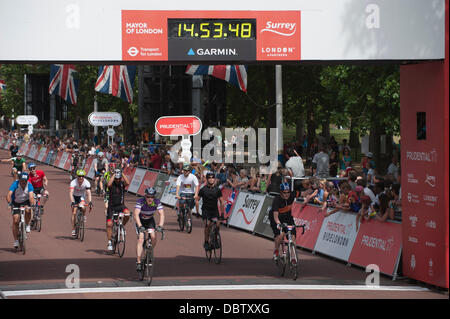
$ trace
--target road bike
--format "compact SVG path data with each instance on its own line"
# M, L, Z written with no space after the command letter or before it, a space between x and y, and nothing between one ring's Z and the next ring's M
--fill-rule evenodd
M212 258L213 257L214 257L214 261L217 265L221 262L222 254L222 245L221 238L219 230L219 228L216 223L217 222L213 222L211 226L211 229L209 235L208 241L209 249L205 249L206 257L210 263Z
M154 254L154 250L152 245L151 238L148 232L151 231L157 231L161 232L161 240L163 240L165 232L163 228L155 230L151 229L147 229L144 233L143 251L141 258L141 270L139 276L139 280L142 281L146 278L146 282L148 286L151 284L153 278L155 261Z
M42 228L42 210L41 201L42 195L40 194L35 194L34 196L35 200L35 204L33 207L33 212L32 229L37 231L40 232Z
M113 254L117 251L119 257L122 257L124 253L125 249L126 237L126 232L125 228L123 224L123 218L126 216L130 216L130 214L126 214L120 211L115 211L113 214L113 218L112 237L111 239L113 247Z
M75 222L76 239L80 239L81 242L83 242L85 234L85 221L83 211L83 204L80 203L75 205L76 209Z
M282 244L282 248L281 252L279 256L275 261L280 277L285 275L286 266L288 266L290 274L293 280L296 280L298 276L298 265L299 263L297 251L296 244L293 240L293 236L292 233L294 228L302 228L302 236L305 230L305 225L290 225L283 223L281 226L282 230L285 234L284 242Z
M20 217L18 231L18 236L19 246L18 250L22 251L23 254L27 253L26 252L26 241L27 237L26 233L25 212L25 206L21 206L19 207L15 207L11 209L14 210L19 210L20 212Z
M180 198L184 201L183 203L179 202L179 206L178 210L179 210L178 218L178 222L180 230L181 231L182 231L186 228L187 233L191 233L192 229L192 223L191 219L188 218L188 211L191 208L187 207L187 201L192 200L192 198L186 197L182 197Z

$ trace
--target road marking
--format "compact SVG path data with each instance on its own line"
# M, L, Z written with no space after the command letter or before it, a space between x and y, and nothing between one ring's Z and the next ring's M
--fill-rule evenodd
M44 295L74 294L95 293L113 293L136 292L165 292L188 291L207 291L242 290L339 290L372 291L393 291L416 292L426 292L431 290L426 288L415 286L377 286L355 285L223 285L197 286L165 286L143 287L124 287L84 288L62 289L25 290L11 291L2 291L6 297L21 296Z

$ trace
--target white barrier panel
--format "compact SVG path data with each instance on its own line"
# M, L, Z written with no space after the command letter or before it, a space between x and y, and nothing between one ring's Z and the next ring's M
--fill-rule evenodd
M132 193L137 194L140 186L144 177L146 173L146 170L138 168L137 168L131 181L127 191Z
M47 150L47 148L46 147L42 147L37 158L37 161L42 162Z
M64 169L65 164L69 156L70 155L66 152L63 152L63 153L59 162L58 166L59 168Z
M262 194L258 194L248 193L242 190L238 195L234 207L233 212L229 220L228 224L232 226L250 231L254 231L255 226L258 220L258 218L266 196Z
M171 206L175 206L177 201L176 196L175 198L176 192L176 184L177 176L170 176L168 181L165 183L167 184L161 197L161 202L164 204Z
M356 219L356 214L340 211L325 218L324 219L322 225L314 250L323 254L347 261L351 253L357 234L355 225Z
M34 159L37 152L37 146L34 144L32 144L31 148L28 154L28 158L29 157Z

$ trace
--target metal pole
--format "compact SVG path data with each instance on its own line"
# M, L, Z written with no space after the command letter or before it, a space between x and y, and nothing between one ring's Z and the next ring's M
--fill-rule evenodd
M97 112L98 108L97 97L95 93L94 98L94 112ZM94 126L94 138L96 135L98 140L98 127L96 126Z
M277 140L277 151L279 158L283 153L283 119L282 84L282 65L276 65L276 118Z

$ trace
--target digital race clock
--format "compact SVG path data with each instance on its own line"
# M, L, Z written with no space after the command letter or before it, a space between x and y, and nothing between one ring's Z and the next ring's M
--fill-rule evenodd
M168 11L122 10L122 56L124 61L165 61L184 62L196 64L208 63L227 64L239 62L244 63L256 61L270 61L285 60L296 61L300 60L301 11L186 11L180 10Z
M239 39L256 40L256 19L172 19L168 18L168 39Z

